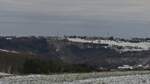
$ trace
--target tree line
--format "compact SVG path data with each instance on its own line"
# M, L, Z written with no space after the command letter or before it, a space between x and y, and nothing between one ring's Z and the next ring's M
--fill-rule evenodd
M69 73L80 72L88 72L92 71L92 68L87 66L83 64L71 64L65 63L58 59L53 60L49 60L41 59L39 57L31 55L25 54L17 54L2 52L0 52L0 72L4 72L12 74L45 74L58 73L71 72Z

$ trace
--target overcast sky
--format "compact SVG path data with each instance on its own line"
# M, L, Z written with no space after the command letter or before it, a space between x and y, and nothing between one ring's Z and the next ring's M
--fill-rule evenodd
M8 35L79 35L100 36L107 36L128 37L150 37L150 5L149 7L150 1L148 0L0 0L0 30L1 34Z

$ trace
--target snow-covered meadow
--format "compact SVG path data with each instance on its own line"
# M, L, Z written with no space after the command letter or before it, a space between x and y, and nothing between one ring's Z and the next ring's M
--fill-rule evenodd
M15 76L5 77L0 79L0 84L150 84L150 71L135 71L121 72L117 71L119 72L103 72L97 73L99 72L91 73L85 73L69 74L52 75L35 75L19 76Z

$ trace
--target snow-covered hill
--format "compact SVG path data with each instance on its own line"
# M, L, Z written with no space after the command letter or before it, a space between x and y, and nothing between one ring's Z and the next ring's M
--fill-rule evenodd
M119 49L122 51L142 51L149 50L150 48L150 42L147 41L143 42L134 42L124 41L116 40L118 41L114 40L104 40L100 39L92 40L77 38L67 38L68 41L80 43L86 43L101 44L107 44L110 46L108 47L115 48L121 47Z

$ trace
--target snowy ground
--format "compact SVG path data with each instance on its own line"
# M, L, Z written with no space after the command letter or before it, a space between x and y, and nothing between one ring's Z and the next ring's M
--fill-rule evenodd
M71 82L64 82L63 84L150 84L150 75L132 75L128 76L122 76L112 77L98 78L94 78L83 80L79 80ZM55 83L57 84L61 84L62 83Z
M6 76L11 74L3 73L0 72L0 76Z
M0 79L0 84L150 84L150 71L132 71L130 72L110 72L94 73L90 73L74 74L69 74L53 75L36 75L20 76L15 76L5 77Z

